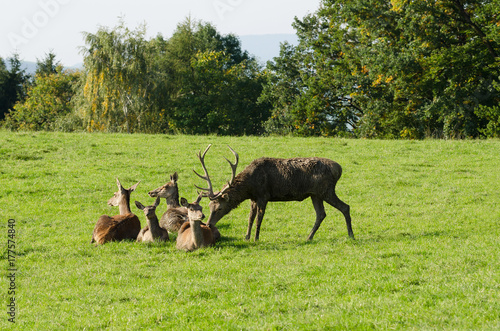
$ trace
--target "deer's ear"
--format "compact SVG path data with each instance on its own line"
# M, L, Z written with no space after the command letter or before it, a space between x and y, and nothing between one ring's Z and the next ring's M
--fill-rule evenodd
M225 193L221 195L221 198L225 200L225 201L229 201L229 197L227 193Z
M136 205L138 209L143 210L145 208L144 205L142 205L139 201L135 201L135 205Z
M119 191L123 188L118 178L116 178L116 180L117 186Z
M182 197L181 200L181 205L185 207L187 207L188 203L187 199L186 199Z
M160 197L157 197L155 201L154 207L157 207L160 203Z
M129 191L132 192L136 189L140 182L141 181L138 182L134 185L129 188Z
M178 175L177 172L173 172L175 173L170 176L171 180L171 182L176 183L178 179Z

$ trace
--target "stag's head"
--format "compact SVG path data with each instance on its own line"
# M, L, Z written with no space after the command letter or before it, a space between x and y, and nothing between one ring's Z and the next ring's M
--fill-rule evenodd
M232 176L230 181L226 184L222 190L216 193L213 192L213 187L205 165L204 158L211 145L209 145L203 153L199 152L198 157L202 165L205 175L203 176L194 171L196 175L203 179L207 182L208 187L204 188L196 186L200 190L204 191L203 196L210 199L209 207L210 213L207 223L208 226L213 226L234 207L230 200L229 196L226 192L230 189L236 175L236 170L239 160L238 154L229 146L229 148L234 155L236 160L234 164L230 162L226 157L225 159L230 164L232 171Z
M130 199L130 195L136 188L140 182L139 182L132 186L128 189L124 189L117 177L116 182L117 180L118 191L114 193L114 196L108 200L108 205L111 206L119 206L120 202L124 199Z
M177 195L178 193L178 188L177 184L178 176L177 172L176 172L170 176L170 181L168 182L164 185L156 189L151 191L148 193L150 197L157 197L164 198L168 199Z
M205 216L202 211L202 206L198 203L200 202L202 198L202 194L200 194L197 199L197 200L192 203L188 203L187 199L183 198L181 198L181 205L186 208L187 208L188 212L188 217L190 221L199 221L204 220Z

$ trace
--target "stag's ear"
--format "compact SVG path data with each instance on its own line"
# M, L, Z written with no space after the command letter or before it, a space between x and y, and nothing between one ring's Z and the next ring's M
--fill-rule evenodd
M171 182L176 183L178 179L178 175L177 172L173 172L175 173L170 176Z
M186 199L182 197L181 200L181 205L185 207L187 207L188 203L187 199Z
M225 201L229 201L229 197L227 193L225 193L221 195L221 198L225 200Z
M134 185L129 188L130 193L131 192L135 191L135 190L139 184L140 182L140 181L138 182Z
M135 201L135 205L136 205L138 209L143 210L144 210L145 206L144 208L144 204L143 206L139 201Z

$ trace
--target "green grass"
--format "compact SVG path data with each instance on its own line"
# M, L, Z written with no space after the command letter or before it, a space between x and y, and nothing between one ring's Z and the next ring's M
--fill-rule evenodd
M0 314L0 330L13 326L7 320L7 222L10 217L16 219L16 328L30 330L82 329L91 330L113 329L292 330L366 330L375 329L500 330L500 141L387 141L276 137L241 137L36 133L13 133L0 131L0 209L2 253L0 289L4 313ZM96 248L90 244L91 233L99 215L119 213L105 204L116 189L115 177L128 187L141 180L131 199L152 204L147 192L165 183L174 171L179 172L180 195L194 201L196 194L195 184L205 184L192 173L192 168L202 171L195 153L213 143L205 160L216 188L220 188L230 177L230 168L222 157L233 158L226 143L240 153L240 170L254 159L263 156L285 157L318 156L332 158L343 166L343 175L337 186L338 196L351 206L355 241L348 239L344 218L340 212L327 204L327 216L312 242L305 241L314 223L315 213L310 201L268 204L259 242L242 240L246 231L249 202L245 202L217 224L224 239L214 247L187 254L176 250L174 241L165 244L111 243ZM132 204L132 209L145 225L144 215ZM164 199L158 208L159 216L166 207ZM202 203L208 216L208 202L203 199Z

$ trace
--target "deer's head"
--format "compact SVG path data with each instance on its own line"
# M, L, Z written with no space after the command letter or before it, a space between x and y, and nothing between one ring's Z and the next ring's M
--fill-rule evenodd
M213 226L235 206L230 200L228 193L235 178L236 174L236 170L239 160L238 154L229 146L228 146L235 157L236 161L232 163L225 157L226 161L230 164L232 171L232 176L230 180L221 191L214 193L211 181L206 168L204 160L205 156L211 145L208 146L202 155L200 150L198 157L202 165L205 175L203 176L194 171L196 175L205 180L208 184L208 188L204 188L196 186L200 190L204 191L203 196L210 199L209 207L210 211L210 215L207 224L209 226Z
M169 199L170 197L174 197L178 195L178 188L177 184L178 176L177 172L176 172L170 176L170 181L168 182L164 185L156 189L151 191L148 193L150 197L157 197Z
M156 217L156 208L160 203L160 197L157 197L154 204L146 207L139 202L140 201L135 201L135 203L138 209L143 210L144 213L147 218L151 218Z
M198 203L201 201L202 195L200 194L196 200L192 203L188 203L187 199L183 198L181 198L181 205L186 208L187 208L188 212L188 217L190 221L199 221L204 220L205 216L202 211L202 206Z
M139 182L132 186L128 189L124 189L117 177L116 182L117 180L118 191L114 193L114 196L108 200L108 205L111 206L119 206L121 201L124 199L126 200L130 199L130 195L136 188L140 182Z

